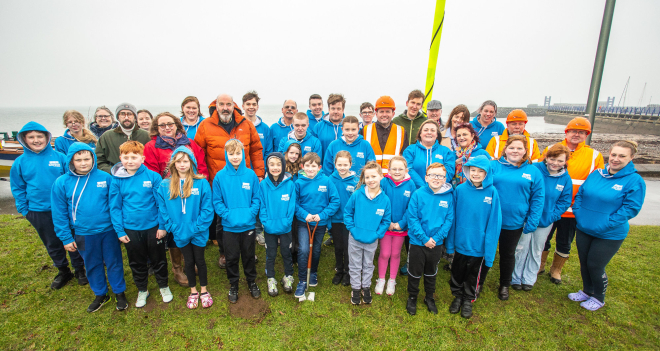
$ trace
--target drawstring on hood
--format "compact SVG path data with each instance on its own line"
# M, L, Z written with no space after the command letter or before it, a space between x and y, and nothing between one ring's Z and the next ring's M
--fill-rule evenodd
M85 190L91 175L97 170L97 161L96 156L93 150L87 144L80 142L75 142L70 146L67 156L67 162L69 170L69 173L77 178L71 198L71 205L73 206L72 213L72 218L74 225L77 218L77 214L78 206ZM93 160L93 164L91 169L86 175L82 175L76 172L73 163L73 159L74 155L81 151L88 151L92 156ZM79 182L82 177L86 177L85 182L76 202L75 198L76 192Z

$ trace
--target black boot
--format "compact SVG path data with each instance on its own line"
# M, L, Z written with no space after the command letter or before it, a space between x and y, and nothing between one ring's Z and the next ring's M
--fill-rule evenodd
M59 272L58 273L51 284L50 288L54 290L58 290L65 286L73 277L73 275L71 271L68 266L64 267L58 267Z
M407 303L406 309L408 313L412 316L414 316L416 313L417 301L417 297L415 296L409 296Z
M230 286L230 289L228 295L229 302L233 304L237 303L238 297L238 284L234 284Z
M500 286L499 289L498 294L498 298L503 301L505 301L509 299L509 287L505 286Z
M348 272L349 271L345 271L343 275L341 284L344 286L350 286L350 276Z
M464 300L462 306L461 317L468 319L472 316L472 302L469 300Z
M451 304L449 308L449 312L452 314L456 314L460 312L461 307L462 303L462 298L458 297L455 297Z
M334 276L332 280L332 284L335 285L337 285L341 283L342 281L343 275L344 277L343 271L337 271Z
M429 312L433 314L437 314L438 312L434 299L430 296L429 295L425 296L424 302L426 305Z
M76 270L74 274L78 281L78 284L82 286L88 284L88 279L86 275L86 271L84 267L85 266L74 269Z
M129 307L129 305L126 297L124 292L122 292L117 294L116 295L116 309L120 311L125 310Z

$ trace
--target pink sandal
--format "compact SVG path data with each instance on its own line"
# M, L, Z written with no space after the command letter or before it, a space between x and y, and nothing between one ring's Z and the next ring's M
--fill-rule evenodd
M190 295L187 301L187 307L190 309L194 309L198 307L198 304L199 294L197 293Z
M201 300L203 308L207 308L212 306L213 304L213 300L209 292L200 295Z

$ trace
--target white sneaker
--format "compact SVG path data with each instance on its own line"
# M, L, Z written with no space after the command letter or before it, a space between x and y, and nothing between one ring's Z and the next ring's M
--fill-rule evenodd
M137 308L141 308L145 306L147 302L147 299L150 295L151 294L147 291L139 291L138 294L137 300L135 306Z
M172 301L173 300L173 296L171 292L169 287L164 287L166 288L161 288L160 291L163 301L163 302L168 303Z
M386 291L387 295L391 296L392 295L395 293L395 287L396 283L395 279L389 279L387 283L387 287Z
M292 291L292 286L294 282L294 280L293 276L286 276L282 278L281 283L283 286L285 292L287 293L291 293Z
M272 297L274 297L278 295L277 282L275 279L276 278L268 278L267 283L268 294Z
M385 279L377 279L376 284L375 290L375 294L380 295L382 294L384 289L385 283Z

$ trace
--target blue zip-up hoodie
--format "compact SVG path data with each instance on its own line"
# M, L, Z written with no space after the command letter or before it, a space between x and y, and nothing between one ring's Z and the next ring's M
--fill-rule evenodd
M369 198L367 186L364 186L359 189L349 198L344 211L344 222L346 227L356 241L366 244L374 243L378 239L382 239L388 229L391 222L391 204L390 200L381 189L377 195L373 198Z
M448 255L455 252L474 257L483 257L486 267L492 267L496 252L502 224L502 218L498 191L493 185L493 175L490 168L490 155L471 158L463 167L463 171L466 181L456 187L454 194L455 204L455 214L454 223L445 242ZM486 176L480 187L476 188L469 177L471 167L481 168L486 171Z
M448 148L440 144L436 141L432 147L428 150L420 141L409 147L403 152L403 156L406 160L408 165L410 176L418 189L426 185L425 177L427 167L433 163L440 163L444 165L447 173L445 182L450 183L455 171L455 163L456 155Z
M322 150L327 150L330 143L341 138L343 136L342 127L341 123L337 125L329 121L328 116L326 116L313 128L313 133L319 140L321 144ZM323 157L323 154L318 156Z
M296 196L295 185L290 174L286 172L283 179L279 185L275 186L268 175L260 184L259 201L260 204L259 217L266 233L277 235L285 234L290 232L296 209Z
M417 189L411 178L407 175L402 182L397 185L394 182L389 176L385 176L381 181L381 187L387 196L392 200L391 204L392 216L391 214L392 223L398 223L402 230L407 232L408 228L407 210L411 197Z
M109 190L111 219L116 233L120 237L127 235L124 229L137 230L147 230L159 224L159 229L165 229L163 225L159 223L157 200L159 187L162 180L161 176L157 173L150 170L142 164L133 175L129 174L120 162L114 165L111 170L111 173L114 178Z
M198 119L197 123L194 125L189 125L185 124L185 117L181 117L180 120L183 125L184 128L186 133L186 135L192 142L194 139L199 126L204 119L206 119L202 116L199 116Z
M314 127L327 115L326 113L322 111L322 116L318 121L316 118L312 113L312 111L308 109L307 112L306 112L309 119L309 125L308 130L312 130L313 132Z
M584 233L597 238L611 240L622 240L627 237L629 230L629 220L635 217L641 209L645 199L646 185L642 177L638 174L632 161L614 175L609 174L609 164L604 168L591 173L586 180L580 187L572 207L577 221L577 228Z
M296 142L300 144L302 152L301 157L310 152L316 153L319 157L323 157L322 153L321 144L319 140L309 132L309 128L306 134L302 141L298 141L295 135L295 131L291 131L288 135L280 140L277 152L284 153L290 144L289 141Z
M223 169L217 173L213 181L213 203L215 211L222 219L222 224L225 230L230 232L239 233L255 229L256 220L259 210L259 180L254 171L246 167L245 162L245 156L243 151L241 161L237 169L228 161ZM225 150L225 159L229 160L227 153Z
M283 122L283 116L277 122L271 125L270 130L271 146L271 150L278 150L279 145L280 141L284 138L291 132L294 130L293 123L288 126Z
M208 229L214 217L212 193L211 188L208 182L205 178L199 179L194 179L190 196L186 198L179 196L170 200L170 193L169 189L171 178L167 178L161 182L157 194L159 214L159 221L164 229L173 234L173 239L178 247L183 247L191 243L196 246L201 247L205 247L208 240L209 231ZM185 152L192 161L192 166L195 173L197 173L197 162L192 151L185 146L181 146L174 150L172 154L171 159L175 157L178 152ZM181 179L181 186L182 188L185 180Z
M72 230L75 230L75 235L92 235L104 233L113 230L109 205L109 189L112 182L112 175L97 169L97 160L94 151L87 145L78 141L69 148L66 160L67 173L61 176L56 180L51 193L52 214L56 234L63 244L67 245L73 242ZM74 154L80 151L90 151L93 158L93 165L88 174L82 175L75 173L72 161Z
M260 140L263 147L263 151L264 163L266 163L267 156L272 152L274 152L273 147L271 140L271 133L270 128L267 124L262 121L261 117L256 116L256 121L254 124L255 128L257 131ZM254 165L250 168L254 169Z
M323 165L322 169L327 176L331 174L335 171L334 163L337 152L344 150L349 152L351 154L352 160L351 170L357 174L359 174L367 162L376 160L373 149L369 143L365 141L361 134L358 136L354 142L350 144L347 143L344 136L336 140L331 142L325 152L323 159Z
M10 172L10 184L17 211L25 217L29 211L42 212L51 211L51 188L58 177L66 173L66 156L54 150L51 146L51 133L39 123L30 121L20 131L17 137L18 141L23 147L24 152L13 162ZM39 131L47 134L47 141L44 149L37 153L30 149L24 139L25 134L30 131Z
M489 143L492 138L497 136L502 135L506 127L494 117L492 123L483 128L479 121L480 114L477 114L471 122L479 138L480 143L483 150L485 150Z
M532 164L525 162L519 167L508 162L504 156L498 160L491 160L491 166L494 185L500 195L502 216L502 228L509 230L514 230L523 227L523 233L530 233L536 230L540 220L543 211L545 198L545 189L543 177L540 171Z
M556 174L551 175L548 170L546 162L539 162L534 164L539 170L543 176L545 192L544 208L538 226L542 228L548 227L560 219L562 214L571 206L573 188L570 176L565 168Z
M424 246L432 237L438 246L443 243L449 232L452 226L454 218L454 204L453 189L450 184L444 183L438 191L434 192L428 185L418 189L413 194L408 205L407 216L409 229L408 234L411 245Z
M336 170L331 174L330 178L334 185L337 190L340 200L340 204L338 209L335 213L331 218L331 223L343 223L344 217L344 209L348 200L352 195L355 191L359 179L353 171L349 171L349 175L345 178L342 178Z
M68 150L73 143L78 142L70 133L69 129L66 129L63 136L56 138L55 143L55 150L65 155L68 153ZM93 151L95 150L96 144L92 142L86 144L91 147Z
M317 224L321 226L328 224L328 221L339 208L340 204L340 200L338 192L333 182L319 170L316 176L311 179L305 175L299 173L298 179L295 183L296 195L296 219L305 223L308 214L318 214L322 220ZM309 222L310 225L315 225L317 222Z

